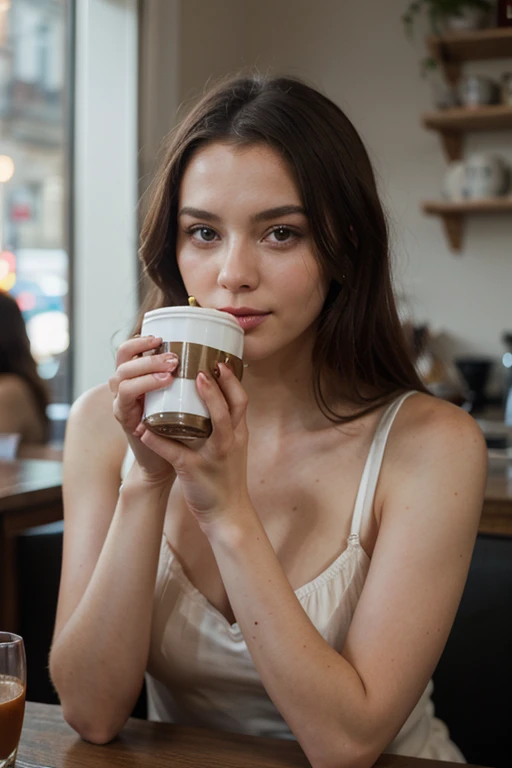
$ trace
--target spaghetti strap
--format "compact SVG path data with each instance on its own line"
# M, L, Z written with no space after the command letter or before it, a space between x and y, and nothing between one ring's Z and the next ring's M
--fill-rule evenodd
M413 390L401 395L390 404L384 413L377 427L368 455L363 472L357 496L353 514L350 535L359 537L362 523L370 514L374 499L375 491L380 472L385 449L390 429L401 406L406 399L417 392Z

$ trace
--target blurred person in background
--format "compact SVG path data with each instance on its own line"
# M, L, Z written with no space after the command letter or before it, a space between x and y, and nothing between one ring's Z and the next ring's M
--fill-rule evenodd
M30 344L22 314L15 300L5 292L0 291L0 433L20 434L20 449L21 453L30 446L38 446L46 443L49 439L50 425L46 410L49 400L47 389L37 370L37 365L31 353Z

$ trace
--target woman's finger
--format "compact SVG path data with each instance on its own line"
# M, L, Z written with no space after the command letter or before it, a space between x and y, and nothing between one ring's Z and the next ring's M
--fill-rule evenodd
M190 448L177 440L162 437L146 429L140 438L142 443L148 448L172 465L177 473L182 473L187 471L189 462L194 460L195 456L195 452Z
M177 355L173 353L165 353L163 354L156 354L140 357L121 364L117 367L116 375L120 381L135 378L149 373L166 372L175 372L179 366L179 359Z
M116 399L118 406L122 409L131 406L133 402L148 392L160 389L169 386L173 380L172 372L168 371L166 372L159 372L131 379L122 380L118 385L116 395Z
M136 437L141 438L147 429L143 422L140 422L139 424L133 432L133 435Z
M196 386L199 394L209 412L212 423L212 434L208 441L210 445L220 449L231 441L233 433L233 426L231 416L228 405L220 388L214 379L201 372L196 379Z
M137 336L126 341L121 344L116 355L116 367L133 359L134 357L156 349L162 344L162 340L160 337L148 336Z
M230 411L233 426L234 430L245 416L248 402L247 395L241 384L230 368L223 363L219 363L219 368L220 374L217 381Z

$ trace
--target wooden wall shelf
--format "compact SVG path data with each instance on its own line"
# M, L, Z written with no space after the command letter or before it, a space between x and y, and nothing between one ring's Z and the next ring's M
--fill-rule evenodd
M512 28L495 28L459 33L447 33L441 37L427 37L427 43L433 57L440 61L444 68L447 79L452 83L456 83L460 75L460 64L465 61L495 59L512 57Z
M431 54L443 68L446 79L453 85L457 84L461 74L462 62L495 59L512 58L512 27L497 28L447 33L442 36L431 36L427 38L427 45ZM476 131L501 131L512 129L512 106L502 104L481 106L473 109L467 108L455 108L425 113L423 117L423 126L439 132L447 158L451 161L462 159L464 134ZM473 200L460 202L446 201L430 201L423 204L424 213L441 217L451 248L455 251L461 251L465 216L471 214L479 214L512 213L512 196L486 200Z
M461 107L429 112L424 114L422 118L423 125L429 129L439 131L447 159L451 161L461 159L462 155L464 134L469 132L486 131L503 131L512 129L512 106L502 104L481 106L474 108L465 108Z
M507 213L512 214L512 197L502 197L493 199L471 200L458 202L448 201L428 201L423 204L423 210L426 214L441 216L452 250L460 252L462 245L464 218L469 214L484 214Z

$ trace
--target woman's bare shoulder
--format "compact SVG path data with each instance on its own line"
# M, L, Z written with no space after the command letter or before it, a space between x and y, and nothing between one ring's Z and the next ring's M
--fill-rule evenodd
M386 462L390 470L389 475L394 478L405 473L426 470L435 465L451 465L455 468L462 463L468 467L472 467L478 475L485 477L487 469L487 447L481 429L474 418L459 407L439 398L422 393L417 393L405 400L397 414L390 433L386 451Z
M420 449L456 445L460 448L461 442L473 444L477 451L485 447L485 441L481 430L475 419L461 408L445 400L423 393L417 393L404 401L396 417L392 432L393 436L392 441L395 450L408 453L412 448L414 453Z

